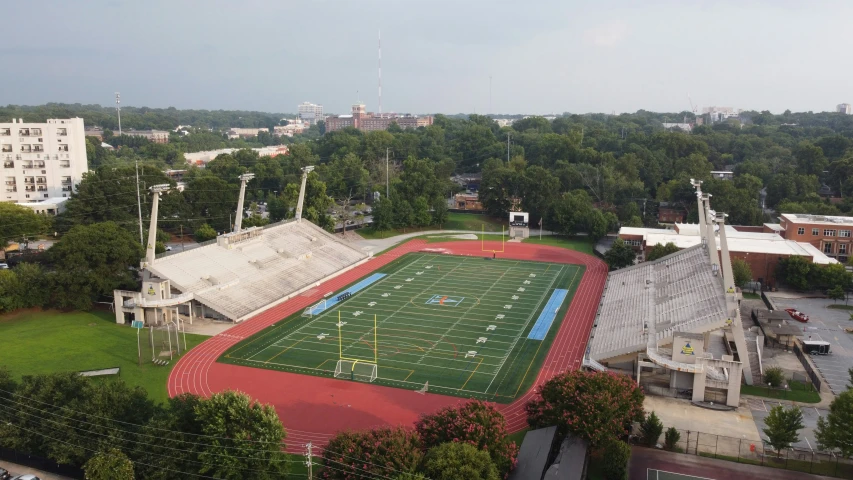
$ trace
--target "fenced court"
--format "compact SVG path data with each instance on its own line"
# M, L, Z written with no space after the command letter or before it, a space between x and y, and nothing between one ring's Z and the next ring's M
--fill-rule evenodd
M648 469L647 474L647 480L715 480L710 478L689 475L670 472L661 470L653 469Z
M324 300L261 331L230 348L218 360L227 363L337 378L343 381L359 381L414 390L509 402L531 384L570 303L583 274L583 266L561 264L411 252L339 292L329 292Z

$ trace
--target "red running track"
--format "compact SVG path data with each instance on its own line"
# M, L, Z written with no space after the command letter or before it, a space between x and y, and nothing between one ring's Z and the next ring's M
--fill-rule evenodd
M347 429L361 429L384 425L412 425L420 413L430 413L444 406L457 404L461 398L429 393L421 395L410 390L220 363L215 360L237 342L322 299L323 292L337 291L406 253L437 249L456 255L484 256L480 242L451 242L427 244L422 240L412 240L322 284L312 296L294 298L270 309L204 342L191 350L177 362L168 379L168 392L171 397L185 392L209 397L212 393L231 389L247 393L261 402L275 407L287 431L287 443L295 450L308 441L323 446L336 432ZM497 405L506 417L511 433L526 428L525 404L535 396L535 386L566 370L580 368L582 359L607 276L607 266L596 257L571 250L535 244L507 243L502 258L586 265L586 270L570 306L532 387L511 403ZM485 242L486 249L499 249L500 242Z

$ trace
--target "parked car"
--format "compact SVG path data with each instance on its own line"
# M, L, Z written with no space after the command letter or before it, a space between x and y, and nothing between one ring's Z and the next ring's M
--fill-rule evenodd
M7 263L0 263L0 270L10 269ZM1 480L3 480L1 476L0 479Z
M40 480L40 478L34 475L30 474L23 474L25 475L20 475L12 478L11 480Z
M809 322L809 318L807 315L792 308L786 309L785 310L792 318L800 322L805 323Z
M807 340L802 342L803 346L803 351L811 355L826 355L830 354L831 346L829 342L823 341L819 341Z
M166 246L165 247L165 251L172 251L173 247L168 245Z
M11 474L6 470L4 468L0 467L0 480L8 480L11 478Z

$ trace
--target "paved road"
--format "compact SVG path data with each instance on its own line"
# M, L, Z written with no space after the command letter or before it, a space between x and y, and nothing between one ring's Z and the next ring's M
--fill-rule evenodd
M816 440L814 436L814 430L817 426L817 419L828 414L828 410L818 408L804 404L799 404L803 414L803 423L806 427L799 431L800 440L792 446L796 449L807 451L813 451L818 449ZM770 400L765 400L754 398L749 398L748 403L756 426L762 438L767 438L763 433L763 428L765 428L764 419L769 415L769 411L775 406L780 405L787 408L789 404L783 404Z
M779 309L794 308L806 314L810 317L809 323L803 325L804 333L803 339L823 340L831 343L831 354L824 356L813 356L812 358L834 394L838 395L847 388L849 381L848 369L853 368L853 335L846 333L842 328L853 326L850 316L851 311L825 308L835 302L828 299L799 299L772 297L773 301Z
M41 480L71 480L71 477L68 477L46 472L28 467L16 464L10 462L0 461L0 467L1 467L7 470L14 476L26 474L32 474L37 476Z

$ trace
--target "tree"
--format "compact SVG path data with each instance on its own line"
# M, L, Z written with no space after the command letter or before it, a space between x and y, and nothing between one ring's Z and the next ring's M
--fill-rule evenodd
M777 279L797 290L807 290L811 287L810 276L813 265L803 257L799 256L791 256L782 259L778 262L777 273Z
M605 253L604 258L611 270L614 270L633 265L636 255L633 249L626 243L621 238L617 238L609 250Z
M209 225L205 223L199 226L194 233L194 237L197 242L204 242L210 240L215 239L218 233Z
M428 449L447 442L460 442L470 444L478 449L487 451L501 476L505 476L514 468L519 447L507 438L508 433L505 418L494 405L480 401L470 401L464 404L444 408L431 415L422 415L414 426L420 436L424 446Z
M419 227L426 227L432 223L432 216L429 210L429 205L426 198L422 196L416 198L412 204L414 215L414 220L413 225Z
M97 224L75 226L48 251L49 258L54 263L56 271L50 276L54 284L62 287L53 289L52 303L61 308L72 308L87 310L101 296L111 296L113 290L120 288L136 289L136 270L143 255L143 251L137 240L129 231L112 222L105 222Z
M86 480L134 480L134 475L133 464L127 456L116 448L112 448L106 451L100 451L87 461L83 468Z
M439 228L442 228L443 224L447 222L449 217L448 206L446 201L442 198L439 198L433 202L432 207L432 217L433 215L432 223L439 226Z
M333 468L327 468L322 471L320 477L326 480L351 480L373 478L380 478L396 471L405 474L411 474L416 472L423 459L420 439L414 431L400 427L387 427L364 431L348 431L340 432L328 442L323 451L323 463Z
M749 282L752 281L752 273L750 265L745 260L738 258L732 258L731 261L735 285L742 288Z
M394 227L394 205L391 199L387 197L381 197L378 202L374 203L372 211L373 227L376 230L388 230Z
M8 202L0 202L0 248L5 247L8 243L21 241L26 237L33 238L45 233L48 223L47 217L34 213L31 209Z
M789 448L791 444L795 443L799 440L798 431L804 427L802 411L796 405L786 409L781 405L777 405L771 409L769 414L764 420L766 427L762 430L767 437L766 441L779 455L782 449Z
M499 474L487 451L480 450L469 444L453 442L449 442L430 449L426 456L423 469L425 476L435 480L454 480L465 479L498 480L502 478Z
M627 480L628 470L628 464L631 454L631 448L627 443L615 438L607 440L602 451L602 460L604 464L603 472L606 480Z
M681 435L675 427L669 427L665 433L665 439L664 448L670 451L674 451L680 439Z
M844 289L841 285L837 285L829 290L828 290L827 294L829 298L836 301L845 299L846 294Z
M657 443L663 431L663 427L662 423L653 410L643 421L640 426L642 443L649 447L654 447Z
M274 408L270 405L263 405L251 399L247 394L231 391L226 391L221 393L215 393L195 406L194 410L196 421L200 423L200 431L204 435L221 439L228 439L228 441L211 441L199 450L198 457L201 465L197 472L220 478L234 479L245 478L247 471L251 471L253 478L263 479L278 478L287 472L286 454L282 451L284 445L285 431Z
M674 243L670 242L663 244L658 244L654 246L646 257L646 261L653 261L676 252L680 250Z
M763 377L764 383L772 387L776 387L777 388L781 387L785 380L784 373L781 367L776 366L765 369Z
M846 458L853 457L853 391L849 388L834 399L830 405L829 414L819 417L815 435L820 449L834 451Z
M604 446L607 441L627 434L633 422L640 421L644 418L643 405L644 396L642 390L627 376L609 372L587 372L579 370L574 370L556 376L537 388L537 397L527 403L526 408L528 424L533 428L556 425L561 435L571 433L587 441L594 447Z

